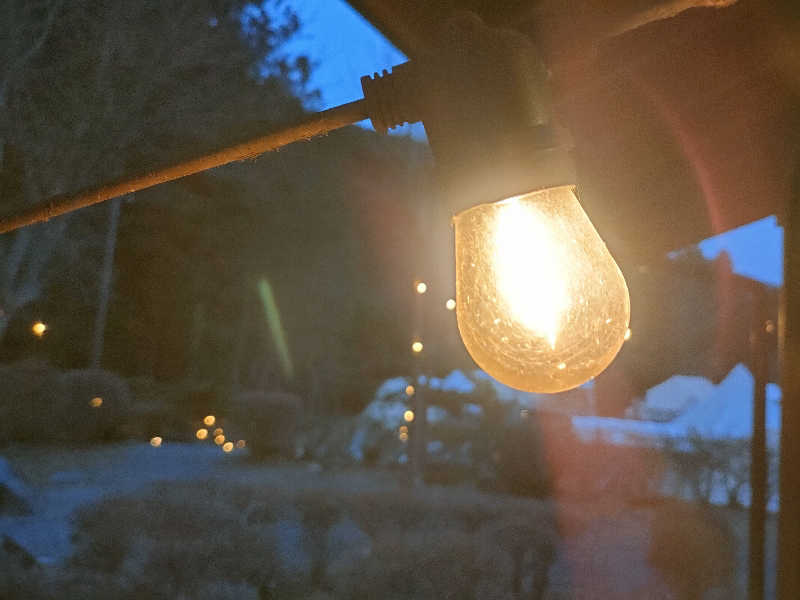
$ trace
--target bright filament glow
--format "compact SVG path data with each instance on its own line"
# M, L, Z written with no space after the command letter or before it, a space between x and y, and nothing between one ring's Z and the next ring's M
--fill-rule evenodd
M528 204L514 198L504 202L502 209L497 212L493 234L493 263L496 274L497 291L507 304L511 316L538 336L546 339L551 348L555 347L561 320L569 304L567 273L564 263L564 257L553 232L548 229L548 223L545 215ZM544 261L532 257L547 257Z
M535 192L466 210L455 217L457 296L457 317L460 333L467 349L478 365L501 382L516 388L533 392L559 392L578 386L604 370L619 351L628 327L630 307L627 287L621 272L580 205L570 185Z

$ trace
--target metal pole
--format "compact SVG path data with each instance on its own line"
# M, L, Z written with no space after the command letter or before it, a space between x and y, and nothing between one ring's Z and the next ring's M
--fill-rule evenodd
M800 597L800 168L795 167L794 185L784 221L784 284L779 322L782 396L781 413L780 466L779 470L780 508L778 523L778 563L777 582L778 598L782 600L795 600Z
M307 140L368 118L366 102L362 99L315 114L278 131L208 153L140 175L123 178L114 182L74 193L52 197L40 204L22 212L0 220L0 234L71 212L84 207L103 202L107 200L234 162L257 157L266 152L280 148L296 141Z
M766 330L766 290L762 285L754 284L750 339L751 356L750 363L754 379L753 410L753 428L751 442L751 454L750 477L751 498L749 516L749 548L748 595L749 600L764 600L765 568L765 535L768 467L767 462L766 427L766 386L768 382L768 336Z

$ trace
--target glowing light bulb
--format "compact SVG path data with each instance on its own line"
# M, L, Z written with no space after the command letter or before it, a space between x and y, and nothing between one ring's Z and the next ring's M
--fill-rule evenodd
M403 417L406 422L411 422L413 421L415 416L413 411L411 410L406 410L404 413Z
M196 435L197 439L202 440L203 440L207 439L208 435L208 430L204 428L201 428L196 431Z
M162 438L159 436L155 436L150 439L150 445L154 447L160 447L162 443Z
M414 395L415 391L415 389L413 385L409 385L405 388L405 392L406 396L410 396Z
M416 292L421 295L427 292L427 284L424 282L420 281L415 284L415 286Z
M40 338L44 335L47 330L47 325L40 321L38 321L33 324L31 329L34 335Z
M455 310L456 306L456 302L455 300L451 298L446 301L445 305L447 309L451 311Z
M216 419L214 415L207 415L203 420L204 424L208 426L211 426L215 424Z
M93 408L99 408L103 403L103 399L100 397L94 397L89 401L89 405Z
M422 352L423 348L423 344L419 341L416 341L412 343L411 348L414 353L418 353Z
M580 205L570 185L547 189L468 209L455 216L457 319L462 339L471 356L482 369L503 383L525 391L553 393L576 387L603 371L618 353L629 325L630 305L628 290L622 273Z
M234 446L233 442L227 441L229 442L225 442L222 446L222 450L226 453L230 453L233 450Z

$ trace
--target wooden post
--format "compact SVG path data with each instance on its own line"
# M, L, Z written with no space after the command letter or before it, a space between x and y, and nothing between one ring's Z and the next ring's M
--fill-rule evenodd
M779 321L782 396L779 482L780 496L780 509L778 523L778 560L777 581L778 599L783 600L795 600L800 597L800 168L796 167L793 190L783 223L784 229L784 284Z
M750 333L750 347L751 351L750 364L754 379L753 404L753 428L751 442L751 454L750 477L751 498L749 516L748 557L749 561L748 580L748 600L764 600L765 578L765 533L768 478L766 431L766 387L768 380L769 337L766 330L767 309L766 290L762 285L755 283L753 287L753 297Z

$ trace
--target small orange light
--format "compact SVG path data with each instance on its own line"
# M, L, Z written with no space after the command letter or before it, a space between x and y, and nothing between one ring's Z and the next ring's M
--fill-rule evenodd
M41 338L47 330L47 325L40 321L38 321L33 324L32 329L33 334Z
M407 396L411 396L415 393L415 389L413 385L408 385L405 389L405 393Z
M236 443L236 447L240 449L245 447L246 445L246 441L242 439L243 440L238 440Z
M216 428L213 433L215 437L216 436L223 434L224 432L223 428Z
M421 341L416 341L412 343L411 348L414 353L421 353L423 349L423 345Z
M203 420L203 421L206 426L210 426L214 425L216 420L214 415L207 415Z
M100 407L103 403L103 399L100 397L95 397L90 400L89 404L92 408L96 408Z
M201 428L197 430L196 435L197 439L202 440L203 440L207 439L208 435L208 430L204 428Z
M230 453L233 449L234 446L232 442L225 442L222 446L223 451L227 453Z
M407 442L409 435L408 437L408 433L404 432L401 432L398 437L401 442Z
M408 427L405 425L403 425L399 427L399 432L402 433L408 433Z
M415 415L413 410L406 410L404 413L403 417L406 422L411 422L415 419Z
M225 441L225 436L220 434L221 435L216 435L214 439L215 444L220 445L221 445L226 442Z
M150 445L154 447L160 447L163 441L161 437L159 436L155 436L150 439Z

